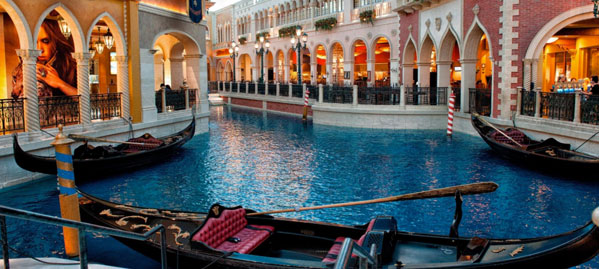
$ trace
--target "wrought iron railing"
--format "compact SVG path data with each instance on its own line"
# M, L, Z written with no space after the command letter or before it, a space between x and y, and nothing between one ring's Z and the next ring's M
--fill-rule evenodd
M263 95L265 94L266 88L266 84L262 83L258 83L257 86L257 88L258 94Z
M439 88L435 87L406 87L406 105L447 105L447 94L448 88L446 87Z
M285 97L289 96L289 85L287 84L280 84L279 87L280 91L279 89L279 96L285 96Z
M166 91L166 101L167 111L179 110L183 110L186 109L185 104L185 95L186 91L184 90L173 90L171 91Z
M0 107L1 131L2 135L12 132L24 131L25 127L24 112L24 98L20 98L16 99L0 99Z
M303 85L299 84L292 84L292 97L304 98L303 97Z
M323 102L328 103L340 103L344 104L353 102L353 89L354 88L350 87L328 85L324 86L323 93Z
M535 114L536 100L536 92L532 91L529 91L525 89L521 89L521 115L532 116L536 115Z
M256 84L252 82L251 81L248 85L248 93L250 94L254 94L256 92L256 88L255 86Z
M218 91L218 83L220 82L216 81L209 81L208 83L208 87L209 93L217 93Z
M599 96L581 96L581 122L584 123L596 125L599 125Z
M448 101L448 96L449 96L448 92L450 88L448 87L439 87L435 88L430 88L431 90L430 104L433 105L447 105Z
M552 93L548 92L542 92L540 101L541 105L540 109L541 111L541 117L545 117L553 119L569 121L573 121L574 117L575 98L575 94Z
M470 96L469 97L469 102L470 112L475 112L481 115L486 116L490 116L491 108L491 89L474 88L470 88L469 91Z
M241 90L240 82L233 82L233 85L232 92L239 93ZM243 86L244 87L245 87L244 83Z
M268 95L276 96L276 84L268 84Z
M155 104L158 111L156 112L161 113L162 113L162 90L159 90L155 92Z
M189 103L190 107L191 107L196 104L196 94L198 91L199 90L194 88L192 89L188 89L189 99Z
M49 127L56 127L60 124L67 125L80 123L79 106L79 95L73 95L71 96L43 97L39 97L39 113L40 127L44 128Z
M451 89L453 93L455 96L455 101L454 105L455 111L461 111L461 88L457 87L451 87Z
M228 81L224 82L223 83L223 89L225 92L229 91L230 93L231 89L231 83Z
M401 88L397 87L363 87L358 89L358 104L383 105L400 105L400 98Z
M106 94L93 94L90 96L91 114L91 119L94 120L102 119L103 120L110 119L114 117L121 117L121 93L108 93Z
M319 89L318 85L307 84L307 89L309 92L309 98L312 99L318 99L318 93Z

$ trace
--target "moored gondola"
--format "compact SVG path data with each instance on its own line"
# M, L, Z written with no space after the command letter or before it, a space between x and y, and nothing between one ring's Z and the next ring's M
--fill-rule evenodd
M126 171L132 171L137 168L161 161L174 152L193 137L195 132L195 115L188 126L184 129L171 135L159 138L154 138L149 134L145 134L140 137L131 139L126 143L120 144L114 147L110 146L104 146L93 148L85 144L75 149L73 156L73 165L76 178L79 182L104 176ZM34 155L23 150L19 144L16 133L13 137L13 143L14 157L17 164L22 168L29 171L50 174L56 174L57 172L55 157Z
M587 177L593 175L592 171L599 169L599 157L571 150L571 146L560 142L553 138L549 138L543 141L537 141L529 137L521 131L516 128L510 128L502 129L493 125L476 113L473 113L471 122L473 127L488 145L495 151L507 159L512 160L519 164L544 171L569 175L574 176L578 175Z
M208 265L212 268L329 268L333 266L337 268L355 268L360 260L373 262L377 268L479 268L488 267L511 268L563 268L583 263L596 255L599 249L599 209L595 210L593 218L595 224L590 222L582 227L560 235L531 239L489 239L419 234L397 231L395 218L386 216L379 216L362 225L352 226L274 217L267 215L252 216L253 211L239 207L229 208L215 204L205 213L198 213L156 209L147 209L115 204L81 192L80 209L83 220L121 230L142 233L160 224L166 227L167 259L169 266L179 268L201 268ZM160 234L142 242L116 238L130 247L154 259L160 260Z

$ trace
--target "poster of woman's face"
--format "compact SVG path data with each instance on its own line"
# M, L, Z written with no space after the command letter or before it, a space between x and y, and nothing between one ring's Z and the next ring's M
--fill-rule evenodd
M36 72L38 96L43 97L73 95L77 95L77 89L76 62L71 55L74 51L74 47L72 38L66 38L60 30L59 25L57 20L58 16L58 12L52 11L48 17L43 22L37 38L37 50L40 50L40 54L37 59ZM15 98L23 97L23 72L22 59L13 72L13 87L11 95Z

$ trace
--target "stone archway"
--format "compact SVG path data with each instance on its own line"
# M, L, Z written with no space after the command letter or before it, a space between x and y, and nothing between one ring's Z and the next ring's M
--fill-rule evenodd
M491 115L493 105L491 96L493 96L494 81L492 79L494 68L492 59L493 51L486 32L475 17L474 22L466 36L463 50L462 51L462 59L460 60L462 68L462 85L461 97L462 111L466 112L470 112L470 107L465 104L470 104L470 90L474 89L473 93L477 98L476 102L485 107L485 111L477 111L487 116Z
M390 68L391 48L389 40L385 37L380 37L374 40L373 47L371 57L370 68L369 68L372 72L372 77L371 79L375 86L390 86Z
M436 82L437 71L436 60L437 62L436 50L436 46L430 34L427 34L422 43L420 47L420 52L418 56L418 60L417 64L419 68L418 69L418 83L420 87L436 87L437 81Z
M321 45L316 46L314 51L312 55L314 60L312 65L313 67L311 72L314 76L313 81L319 84L326 84L328 74L327 70L327 52L323 44L319 44Z
M417 56L416 47L413 40L410 38L404 47L404 53L402 59L402 73L403 75L402 80L402 84L407 87L411 87L415 86L416 79L414 75L414 69L417 68L416 62Z
M353 73L350 78L353 85L365 86L370 77L369 77L367 65L368 60L368 48L365 41L361 39L357 39L352 44L351 48L353 67L352 69ZM372 74L369 75L372 76Z
M461 81L461 65L459 61L460 57L458 38L454 31L450 28L448 28L441 42L439 49L437 65L437 70L438 74L437 79L437 83L438 87L452 87L459 88Z
M340 42L334 42L331 46L327 59L331 59L327 66L327 73L330 75L327 78L327 83L332 84L343 85L344 79L344 48Z

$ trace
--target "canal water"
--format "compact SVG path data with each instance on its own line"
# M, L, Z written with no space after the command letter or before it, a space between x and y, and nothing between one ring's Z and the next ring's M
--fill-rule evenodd
M310 206L378 198L455 185L487 181L496 182L500 187L493 193L464 197L460 235L491 238L548 236L568 231L585 224L590 218L592 210L599 205L599 182L561 178L533 171L500 158L478 137L457 133L451 139L446 137L444 130L383 130L335 127L302 123L300 118L264 112L224 106L211 108L210 132L196 136L176 155L153 167L80 185L81 189L96 196L115 202L139 206L198 211L206 211L213 202L229 206L241 205L259 211ZM456 202L450 197L445 198L398 202L281 214L282 216L348 224L363 224L376 215L392 215L397 219L399 230L448 235ZM17 250L36 256L59 256L64 255L60 228L8 219L10 245ZM34 183L0 192L0 204L58 216L59 212L55 177L48 177ZM160 265L138 254L110 238L95 234L90 236L89 256L92 261L133 268L152 268ZM579 268L599 268L599 258L595 258ZM597 171L590 171L588 176L596 178ZM12 257L24 255L11 252Z

